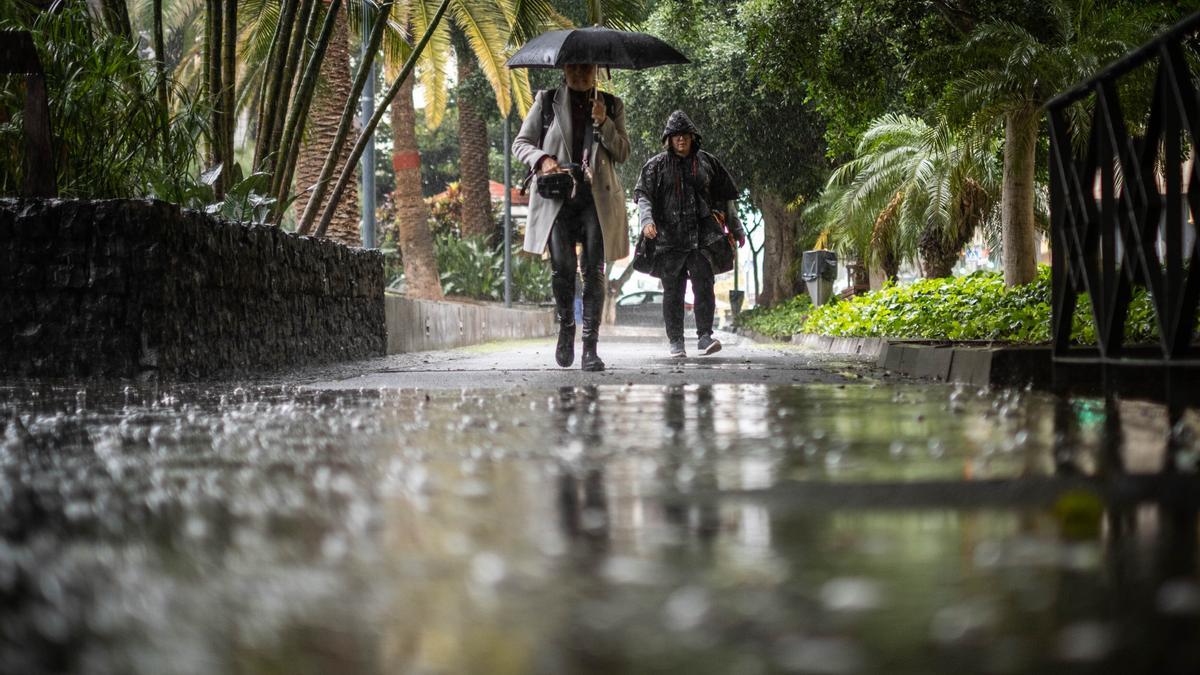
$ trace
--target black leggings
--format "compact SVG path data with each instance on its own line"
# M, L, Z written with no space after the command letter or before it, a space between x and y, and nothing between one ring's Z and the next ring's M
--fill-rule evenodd
M577 267L582 269L583 323L583 340L595 342L598 338L599 325L604 302L605 268L604 248L602 232L594 204L589 202L577 209L569 203L563 206L552 228L549 244L552 270L552 284L560 325L572 325L574 318L573 308ZM576 253L576 243L582 243L582 261Z
M685 313L684 300L687 281L691 280L694 299L694 310L698 337L711 336L715 309L714 278L711 265L701 252L693 250L685 254L681 264L676 263L678 271L674 274L664 273L662 280L664 291L663 314L668 340L674 341L683 339ZM676 265L664 265L663 269L676 268Z

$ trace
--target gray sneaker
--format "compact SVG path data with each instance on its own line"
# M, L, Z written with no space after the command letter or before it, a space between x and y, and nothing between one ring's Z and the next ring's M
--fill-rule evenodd
M681 339L671 341L670 346L670 356L676 358L686 358L686 351L684 345L684 341Z
M697 349L702 355L709 355L717 352L721 350L722 346L720 342L710 336L702 336L698 338Z

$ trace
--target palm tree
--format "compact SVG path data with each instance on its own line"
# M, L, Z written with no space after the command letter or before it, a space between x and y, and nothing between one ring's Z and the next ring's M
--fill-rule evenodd
M233 39L223 40L222 79L231 83L223 92L224 109L235 111L251 121L248 135L254 142L253 170L279 171L271 190L284 201L291 192L292 166L297 168L298 205L301 213L308 200L307 190L315 180L339 123L350 84L350 30L359 30L364 4L379 5L380 0L346 0L343 14L335 13L327 49L318 56L320 86L304 89L302 76L318 45L332 0L306 0L297 3L278 0L227 0L222 7L229 11L236 3L237 11L232 22L225 22L223 27ZM194 26L209 13L207 0L138 0L136 13L145 25L163 18L165 38L162 49L164 66L185 84L209 77L210 67L196 73L197 51L204 43ZM358 244L357 188L351 184L341 198L331 226L331 236L348 244ZM398 66L410 53L402 24L393 18L387 22L379 52L387 64ZM234 113L224 115L224 156L235 157L232 146ZM287 48L277 51L275 41L281 21L288 21ZM274 94L268 88L272 77L283 84ZM276 147L280 157L268 156L267 149ZM343 162L351 150L342 150Z
M1001 180L996 140L980 144L970 134L952 132L947 124L931 127L922 120L904 115L886 115L875 120L859 142L854 159L839 168L831 175L820 201L820 216L844 252L880 268L888 278L894 279L903 260L919 259L925 277L949 277L962 247L970 240L977 228L988 223L994 213Z
M470 47L465 35L457 30L453 32L453 40L458 81L457 94L460 182L463 197L462 228L464 236L491 235L495 228L492 212L489 182L489 165L487 161L490 146L485 115L468 86L478 67L476 59L469 55Z
M397 241L402 254L406 284L405 292L410 298L441 299L443 295L431 228L427 225L431 215L422 197L420 160L415 129L415 114L413 102L413 81L410 77L392 104L391 119L393 130L393 165L395 176L395 188L392 194L393 202L396 206Z
M391 113L394 138L393 159L396 186L393 197L397 212L397 236L405 267L406 293L413 297L440 298L442 293L432 238L428 225L429 211L422 197L420 163L416 140L412 90L411 84L394 99ZM519 110L524 113L532 103L527 74L523 71L507 71L502 65L509 52L509 40L516 25L539 25L551 16L546 5L499 0L487 3L454 2L450 19L462 37L459 53L460 82L462 69L479 62L496 95L497 105L503 110L510 109L515 98ZM435 129L440 123L447 105L446 71L452 53L451 26L444 22L435 32L421 57L420 74L426 97L425 117L429 126ZM459 165L462 176L482 176L484 208L490 222L490 195L487 188L487 142L485 121L477 114L467 138L462 137L463 100L460 96L460 148L482 147L482 151L460 151L460 156L469 166ZM409 4L408 26L413 34L424 32L437 4L431 0L417 0ZM464 233L473 233L481 220L475 216L464 223ZM472 186L472 204L478 212L478 179ZM482 126L483 142L477 141Z
M976 27L965 44L962 53L981 65L966 72L953 86L955 109L970 120L973 127L990 136L1003 123L1004 135L1004 160L1001 205L1003 265L1007 285L1025 284L1036 278L1035 231L1035 159L1041 126L1041 106L1053 95L1086 78L1149 37L1149 24L1130 3L1116 4L1099 0L1052 0L1047 3L1047 18L1035 30L1009 22L987 22Z
M340 122L344 104L351 92L351 71L349 33L345 13L339 13L321 70L321 79L324 84L313 98L307 129L296 163L296 176L297 196L295 207L297 213L303 213L307 207L310 194L307 189L319 180L326 154L333 144ZM353 181L348 184L327 233L331 238L350 246L361 246L359 197L357 183ZM345 144L339 156L338 171L343 166L352 149Z

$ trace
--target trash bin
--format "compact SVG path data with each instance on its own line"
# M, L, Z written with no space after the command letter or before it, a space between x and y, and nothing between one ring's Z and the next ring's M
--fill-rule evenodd
M803 252L801 266L801 275L814 306L824 304L831 299L833 283L837 276L837 256L835 252L826 250L812 250Z
M743 304L745 295L744 291L738 290L729 290L729 300L731 308L731 313L734 320L739 315Z

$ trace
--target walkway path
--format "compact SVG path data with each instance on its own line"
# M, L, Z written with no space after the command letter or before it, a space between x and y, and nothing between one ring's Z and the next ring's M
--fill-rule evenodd
M728 346L716 356L671 360L656 330L607 331L601 350L611 369L597 375L553 366L551 339L389 357L315 369L276 382L175 385L29 383L0 391L0 672L247 672L567 674L602 673L876 673L926 675L985 672L1195 673L1200 662L1195 459L1200 453L1190 432L1178 434L1181 462L1163 475L1166 414L1133 402L1056 398L1034 391L977 388L891 378L868 362L721 336ZM1140 504L1148 496L1175 496L1173 511Z
M807 384L812 383L845 384L888 376L867 360L820 354L783 343L763 345L729 333L717 333L724 349L710 356L696 356L693 341L689 341L689 357L681 360L668 357L666 342L658 329L627 327L606 330L599 348L608 370L598 374L580 371L578 342L576 363L569 369L559 368L553 361L554 340L550 339L496 343L455 350L394 356L360 364L353 374L322 374L308 385L316 389L401 388L442 389L528 387L532 388L610 384Z

